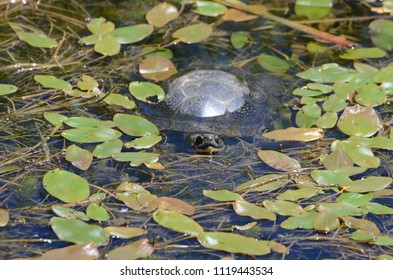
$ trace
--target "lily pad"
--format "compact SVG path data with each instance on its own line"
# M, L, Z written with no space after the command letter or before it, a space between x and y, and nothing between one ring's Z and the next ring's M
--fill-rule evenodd
M368 192L377 191L386 188L391 184L393 180L391 177L374 176L370 176L363 179L354 181L349 183L343 184L341 186L345 191L357 193L364 193Z
M320 191L316 188L300 188L302 189L294 190L287 190L283 193L277 196L277 199L280 200L292 201L296 201L300 199L309 198L316 196Z
M373 108L369 107L365 107L358 105L348 106L343 112L338 121L337 126L342 132L348 135L353 136L369 137L375 134L382 127L382 123L379 116Z
M340 226L340 222L337 214L332 211L331 210L326 208L318 212L315 216L313 222L313 228L317 230L326 233L332 231L336 229Z
M119 152L121 153L116 153L112 154L112 158L115 160L124 162L128 162L129 161L131 166L138 166L144 163L149 162L154 162L158 161L159 157L159 154L155 153L145 152Z
M301 165L300 164L297 160L290 157L285 154L272 150L259 150L258 153L258 157L268 165L273 168L282 171L295 171L301 169Z
M305 16L309 19L320 19L328 15L333 5L332 0L297 0L295 4L295 11L298 16Z
M100 221L105 221L109 220L109 215L106 209L105 208L94 203L90 203L87 208L86 211L87 216L91 219L93 220Z
M184 201L177 198L171 197L159 197L158 200L158 208L161 209L174 211L174 212L187 215L193 215L195 212L195 207L192 205Z
M117 39L113 36L111 34L107 34L102 37L102 39L97 42L94 46L94 50L99 53L108 56L113 56L119 53L120 51L121 46Z
M364 194L354 193L343 193L337 198L337 202L346 203L356 206L360 206L365 205L369 202L370 202L373 197L373 194L371 193Z
M72 88L71 84L65 81L54 76L48 75L34 75L34 80L36 81L45 87L50 88L62 90L70 91L73 89Z
M204 232L202 227L196 222L192 219L184 215L177 213L173 211L165 210L156 210L152 216L155 222L159 224L164 227L171 229L175 231L187 234L195 237L200 235Z
M80 211L78 211L66 206L66 205L57 204L53 204L52 206L51 204L51 210L58 216L62 218L73 219L77 219L85 221L88 221L89 219L86 214Z
M341 66L335 63L330 63L322 65L318 68L311 68L297 74L300 78L309 80L320 83L328 83L343 82L347 82L358 72Z
M146 21L150 24L154 26L159 28L164 26L179 16L179 12L176 6L166 2L162 2L153 7L152 9L147 12L146 17Z
M257 15L246 13L240 10L230 8L232 9L227 9L222 17L223 20L228 21L240 22L252 20L258 17Z
M345 59L354 60L366 58L381 58L386 56L386 52L383 50L379 48L359 48L346 50L346 53L340 55L340 58Z
M15 92L19 89L16 86L8 84L0 84L0 96L7 95Z
M237 214L241 216L246 216L251 217L254 219L265 219L269 220L274 221L276 220L276 216L275 213L263 207L258 206L243 200L236 200L233 204L233 208L236 213Z
M93 127L102 127L111 128L116 126L116 124L112 121L107 120L105 121L93 118L83 117L70 117L65 120L64 123L72 127L77 128L81 128L86 127L84 128Z
M379 234L380 232L379 228L372 222L368 220L364 219L355 218L350 216L346 216L341 218L347 227L354 228L354 229L361 230L368 233L375 234Z
M230 202L230 201L243 200L243 198L240 194L232 192L228 190L203 190L203 195L212 199L219 201Z
M122 141L118 139L113 139L115 140L108 141L101 144L97 145L92 153L92 155L98 158L107 158L112 156L113 154L120 153L122 148L123 143Z
M393 208L383 205L379 203L374 203L370 202L366 204L361 206L361 209L365 210L368 212L378 215L392 215L393 213Z
M168 58L160 56L151 56L142 60L139 66L139 72L144 78L149 79L156 81L163 81L176 74L177 70L173 63Z
M64 248L54 249L47 251L39 257L34 260L63 260L61 261L68 260L95 260L99 258L100 254L96 246L92 242L87 244L79 244L63 247Z
M279 141L300 141L307 142L316 140L324 137L324 134L322 129L318 128L302 128L288 127L290 128L276 130L266 133L262 134L263 137Z
M122 114L119 113L115 115L113 119L116 124L119 128L122 131L128 135L133 136L144 136L154 134L159 134L159 131L157 127L151 122L144 118L136 115Z
M372 21L368 27L371 35L371 39L374 45L375 45L383 49L389 50L393 50L393 21L386 19L379 19Z
M108 238L108 236L100 226L96 225L91 225L79 220L75 219L65 219L56 217L50 218L50 224L53 230L57 236L60 240L65 241L71 242L77 244L81 244L94 243L97 247L105 244Z
M109 105L113 105L120 106L127 109L134 109L135 107L135 102L127 97L126 95L112 93L108 95L101 101Z
M212 249L216 250L220 250L233 253L238 253L252 255L264 255L270 253L270 249L265 243L250 237L248 237L231 233L219 232L207 232L197 236L199 242L203 247Z
M94 18L86 25L89 31L94 34L100 35L104 35L112 31L115 27L114 23L106 20L105 18L101 17L99 18Z
M337 113L333 112L327 112L321 116L317 119L316 124L318 127L328 129L332 128L336 125L338 118L338 117Z
M315 228L313 222L317 213L316 211L312 211L300 216L295 216L287 218L287 219L280 224L281 227L287 229L293 230L298 228L303 229L311 229Z
M110 32L109 34L120 44L129 44L133 43L138 42L149 36L154 30L153 26L149 24L138 24L136 25L128 26L117 28Z
M71 203L74 202L78 202L88 198L90 194L89 186L87 181L83 178L77 175L70 172L58 169L47 171L43 178L43 184L48 193L57 198L65 202Z
M290 65L285 61L281 59L271 55L262 54L257 57L257 61L259 65L260 65L265 69L271 72L276 73L284 73L290 69Z
M128 239L146 234L147 232L146 230L139 228L129 227L125 227L107 226L109 227L105 227L104 230L107 234L115 238Z
M133 260L137 259L146 258L150 256L154 251L154 247L149 243L148 239L142 239L129 244L124 246L118 247L110 251L107 255L107 259L110 260Z
M213 30L213 29L210 24L202 23L199 23L191 25L179 29L172 34L172 37L178 39L183 42L189 44L194 43L198 43L205 40L212 34Z
M200 0L196 1L196 7L197 5L196 13L200 14L201 15L213 17L217 17L223 14L224 14L227 9L226 6L223 5L212 1L198 1Z
M137 150L150 148L154 146L159 143L162 139L162 137L158 135L147 135L140 138L138 138L130 142L124 144L125 147L128 148L132 148L137 149Z
M248 43L249 43L249 33L245 31L236 31L238 32L233 32L230 37L230 41L231 43L234 48L239 49L243 47Z
M44 48L52 48L57 47L58 44L57 41L49 37L45 34L40 32L18 32L16 33L20 40L25 42L29 44L30 46Z
M134 97L139 100L145 102L151 103L155 103L163 101L165 98L165 92L160 86L153 83L148 82L144 82L134 81L136 82L131 82L129 85L129 90ZM155 102L153 98L157 100Z
M262 202L264 206L271 211L283 216L300 216L305 214L305 210L299 205L296 203L291 202L287 201L274 201L266 200Z
M385 93L380 89L380 87L375 84L367 84L358 89L358 92L355 97L355 101L359 104L365 106L369 106L373 107L378 106L385 103L387 97Z
M68 118L68 117L57 113L47 112L46 111L43 115L45 119L49 121L51 124L55 126L61 122L62 122Z
M69 129L62 132L61 135L68 140L78 143L94 143L105 142L113 140L118 138L123 134L117 130L111 128L101 127L84 127L80 128Z
M285 185L288 181L288 179L278 174L267 174L269 175L264 175L257 178L244 183L236 187L236 191L242 191L244 190L252 192L258 192L269 191L274 190Z
M93 160L93 155L88 151L77 146L77 145L74 144L67 147L65 155L66 160L68 161L74 166L82 170L87 170L90 166Z

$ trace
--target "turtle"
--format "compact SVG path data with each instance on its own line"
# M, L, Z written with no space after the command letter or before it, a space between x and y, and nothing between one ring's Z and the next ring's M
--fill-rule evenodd
M156 111L156 122L160 128L186 132L188 142L200 153L218 153L224 145L222 136L233 137L253 136L265 128L267 123L271 122L274 111L274 97L280 87L276 77L267 74L266 79L260 80L237 70L214 69L195 69L177 76L165 85L166 95L163 107Z

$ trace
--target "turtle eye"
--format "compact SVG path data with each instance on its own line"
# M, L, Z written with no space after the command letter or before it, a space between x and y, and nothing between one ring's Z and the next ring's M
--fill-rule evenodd
M198 135L197 137L196 135L195 141L195 145L199 145L203 143L204 141L204 137L202 135Z

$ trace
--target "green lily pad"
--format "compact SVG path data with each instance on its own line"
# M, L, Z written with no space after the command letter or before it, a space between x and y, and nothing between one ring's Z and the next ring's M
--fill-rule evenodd
M348 167L352 167L353 166L353 162L350 156L341 148L336 148L338 149L333 150L329 155L324 158L322 162L326 169L329 170L337 170Z
M92 34L81 38L78 42L81 44L89 45L93 45L97 43L101 40L102 40L103 36L101 35L96 34Z
M15 92L19 89L16 86L8 84L0 84L0 96L7 95Z
M263 200L263 205L269 210L283 216L300 216L305 214L305 210L299 205L295 203L287 201L275 201L265 200L264 202Z
M337 96L338 97L345 100L348 99L348 95L349 96L355 92L355 89L353 85L349 83L341 82L335 82L333 85L333 90L334 92Z
M196 7L197 5L196 13L200 14L201 15L213 17L217 17L223 14L224 14L227 9L226 6L223 5L212 1L198 1L200 0L196 1Z
M124 144L124 145L126 148L143 149L151 148L152 147L159 143L162 139L162 136L156 135L147 135L140 138L138 138L130 142Z
M299 111L296 115L295 121L297 126L303 128L309 128L315 125L318 119L318 117L314 117L307 115L302 111ZM315 103L314 105L316 105Z
M213 29L210 24L202 23L196 23L198 24L193 24L179 29L172 34L172 37L181 41L185 43L191 44L192 43L198 43L205 40L212 34L213 30Z
M179 232L187 234L195 237L200 235L204 232L202 227L196 222L192 219L186 216L172 211L166 210L156 210L152 216L155 222L162 226L173 230Z
M113 56L119 53L120 51L121 46L117 39L113 36L111 34L107 34L102 37L102 39L97 42L94 46L94 50L99 53L105 55L109 56Z
M82 170L87 170L90 166L93 160L93 156L90 151L88 151L77 146L77 145L74 144L67 147L65 155L66 160L68 161L74 166Z
M371 242L373 244L381 246L393 246L393 239L392 237L384 236L380 236L376 237L375 241Z
M112 154L112 158L115 160L125 162L129 161L131 166L138 166L142 164L147 162L149 163L158 161L159 157L159 154L155 153L143 152L119 152L121 153L116 153Z
M278 174L270 174L268 175L264 175L255 179L251 180L240 185L236 187L236 191L241 191L245 190L253 192L255 191L258 192L275 190L276 189L283 186L284 184L288 182L287 178L282 178L282 175Z
M376 225L372 222L368 220L364 219L355 218L350 216L345 216L347 217L341 217L341 218L347 227L353 228L359 230L361 230L368 233L374 234L378 234L381 232L380 231Z
M146 21L150 24L154 26L159 28L164 26L171 21L175 19L179 16L179 12L176 6L166 2L161 2L155 6L150 10L146 13Z
M343 193L337 198L337 202L345 203L350 204L356 206L361 206L366 204L371 201L371 200L373 197L372 193L363 194L357 193Z
M352 180L345 174L343 174L343 172L331 170L315 170L311 172L311 177L320 185L326 185L328 186L333 185L344 184L352 182Z
M153 195L148 191L141 186L137 184L132 183L124 182L117 187L116 192L116 198L123 202L128 207L136 211L143 212L151 212L157 209L158 205L158 201L157 196Z
M109 227L105 227L104 230L107 234L116 238L127 239L128 239L146 234L147 232L146 230L139 228L129 227L125 227L107 226Z
M136 115L122 114L119 113L115 115L113 119L116 124L119 128L122 131L128 135L133 136L144 136L154 134L158 135L159 131L157 127L151 122L144 118Z
M336 112L327 112L321 116L317 119L316 124L318 127L328 129L332 128L336 125L338 118L338 116Z
M57 41L49 37L45 34L40 32L18 32L16 33L20 40L25 42L29 44L30 46L44 48L52 48L57 47L58 44Z
M47 172L43 178L43 184L48 193L57 198L65 202L71 203L74 202L78 202L88 198L90 194L89 186L87 181L83 178L77 175L67 171L56 169Z
M294 95L302 96L307 97L311 97L320 96L324 94L326 94L325 93L319 90L312 90L305 88L297 88L291 93Z
M233 204L233 208L236 213L237 214L241 216L246 216L251 217L254 219L265 219L273 221L277 220L276 219L276 217L275 213L263 207L257 206L253 204L243 200L236 200Z
M300 229L313 229L314 227L313 222L317 214L317 212L316 211L312 211L300 216L295 216L287 218L287 219L280 224L281 227L285 229L289 229L291 230L299 228Z
M386 19L379 19L372 21L368 26L371 37L373 44L383 49L389 50L393 50L393 21Z
M320 91L325 94L330 93L332 91L332 87L333 86L324 84L318 83L309 83L306 85L308 89L312 90L316 90Z
M112 31L115 27L114 23L106 20L105 18L101 17L99 18L94 18L86 25L89 31L94 34L100 35L104 35Z
M130 260L141 259L149 257L154 251L154 247L149 243L148 239L142 239L137 241L136 241L124 246L118 247L110 251L107 255L107 259L110 260Z
M120 106L126 109L134 109L136 105L135 106L135 102L127 97L127 96L120 94L110 93L112 94L107 95L102 101L105 103L109 105L113 105Z
M62 132L61 135L68 140L79 143L94 143L105 142L113 140L118 138L123 134L117 130L105 127L83 127L79 128L69 129Z
M295 4L295 11L298 16L305 16L309 19L320 19L328 15L333 5L332 0L297 0Z
M65 219L56 217L50 218L50 224L52 229L60 240L65 241L71 242L77 244L82 244L93 243L98 246L104 245L109 237L100 226L96 225L91 225L79 220L75 219Z
M78 211L60 204L55 204L51 205L51 210L58 216L62 218L71 219L77 219L85 221L88 221L89 219L86 214L80 211Z
M108 141L101 144L97 145L92 153L94 157L101 158L107 158L112 156L113 154L120 153L122 148L123 143L122 141L118 139L113 139L115 140Z
M344 133L348 135L353 136L369 137L373 135L382 127L382 123L380 118L374 109L370 107L363 107L359 105L355 105L353 106L349 106L344 110L337 123L337 127Z
M51 124L55 126L61 122L62 122L68 118L68 117L57 113L47 112L46 111L43 115L45 119L49 121Z
M356 206L351 204L335 202L336 203L320 203L318 207L318 211L323 211L327 209L331 211L340 217L345 216L361 215L366 214L364 210L359 207Z
M257 61L259 65L260 65L265 69L271 72L276 73L284 73L290 69L290 65L285 61L281 59L274 56L263 54L262 54L257 57Z
M70 91L73 89L72 88L71 84L63 80L50 75L34 75L34 80L36 81L45 87L50 88L62 90Z
M332 94L323 102L322 107L325 111L335 112L339 112L343 110L347 107L348 103L347 103L346 99L344 99L337 94Z
M178 199L173 197L168 197L162 196L158 198L158 208L160 209L169 210L173 211L177 213L184 214L190 216L194 214L195 212L195 207L192 205L183 200Z
M386 56L386 52L379 48L374 48L376 47L372 48L361 48L345 50L347 51L344 54L340 55L340 58L345 59L354 60L366 58L381 58Z
M100 221L105 221L109 220L109 215L106 209L105 208L94 203L90 203L87 208L86 211L87 216L91 219L93 220Z
M96 260L101 256L96 246L92 243L87 244L79 244L63 247L58 249L54 249L47 251L40 256L33 260L63 260L61 261L70 260Z
M116 124L112 121L107 120L105 121L93 118L83 117L71 117L66 120L65 119L64 123L72 127L77 128L91 128L96 127L111 128L116 126Z
M324 137L324 134L322 129L318 128L306 128L288 127L290 128L282 129L277 129L273 131L267 133L261 134L266 138L271 139L279 141L300 141L307 142L316 140Z
M212 199L219 201L230 202L230 201L243 200L243 198L240 194L236 193L226 190L203 190L203 195Z
M142 40L147 37L154 31L154 27L152 25L148 24L139 24L135 25L117 28L115 29L109 33L118 43L123 44L128 44L137 42Z
M284 171L295 171L301 169L301 165L300 164L297 160L290 157L285 154L272 150L259 150L258 153L258 157L263 161L269 166L277 170Z
M322 65L318 68L311 68L297 74L300 78L309 80L320 83L328 83L343 82L347 82L358 72L347 68L339 66L338 64L332 63Z
M389 65L386 67L384 67L378 70L378 71L374 77L374 82L380 84L385 82L389 82L393 81L392 74L393 76L393 65Z
M233 253L238 253L252 255L264 255L270 253L270 247L265 243L260 241L253 238L231 233L219 232L208 232L197 235L199 243L204 247L216 250L220 250Z
M230 40L231 43L234 48L239 49L243 47L247 44L249 43L249 33L245 31L239 31L231 33Z
M354 163L362 167L369 168L377 168L380 164L380 158L376 157L370 148L365 145L362 145L362 143L354 143L351 141L345 140L347 141L335 141L332 145L332 151L340 147L345 153L349 155Z
M155 103L163 101L165 98L165 93L163 89L159 86L155 84L148 82L144 82L134 81L136 82L131 82L129 85L129 90L134 97L139 100L145 102L151 103ZM152 101L154 97L158 101Z
M309 188L305 187L297 190L287 190L283 193L277 196L277 199L280 200L292 201L296 201L300 199L309 198L316 196L320 191L316 188Z
M380 89L380 87L375 84L367 84L358 89L358 93L355 97L355 101L359 104L365 106L369 106L373 107L378 106L385 103L387 97L385 93Z
M314 218L313 223L313 225L314 229L325 233L332 231L336 229L340 226L340 222L337 214L330 210L325 208L317 213Z
M393 208L383 205L379 203L374 203L370 202L366 204L361 206L361 209L365 210L368 212L378 215L392 215L393 213Z
M377 191L386 188L391 184L393 180L391 177L374 176L370 176L363 179L354 181L349 183L343 184L341 186L345 191L357 193L364 193L368 192Z

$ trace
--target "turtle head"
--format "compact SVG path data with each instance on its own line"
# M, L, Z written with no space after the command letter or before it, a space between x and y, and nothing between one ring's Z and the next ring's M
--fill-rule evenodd
M219 136L217 134L211 133L194 133L187 136L188 142L196 149L198 153L207 154L213 154L219 152L223 147L223 139Z

